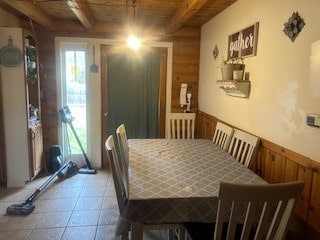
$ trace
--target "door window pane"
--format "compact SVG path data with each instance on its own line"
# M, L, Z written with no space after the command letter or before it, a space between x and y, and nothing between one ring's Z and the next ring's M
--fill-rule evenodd
M83 147L85 152L87 152L87 130L86 107L86 66L85 51L73 50L65 50L65 83L62 85L66 87L63 92L65 93L64 101L63 105L69 106L71 113L74 118L72 122L76 133ZM81 149L78 143L77 143L75 135L72 131L70 127L68 127L68 133L66 141L67 144L70 143L70 150L72 154L78 154L82 153Z

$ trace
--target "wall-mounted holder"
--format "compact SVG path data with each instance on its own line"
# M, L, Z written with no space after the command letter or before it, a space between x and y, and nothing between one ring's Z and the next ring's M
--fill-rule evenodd
M192 94L191 93L187 93L187 107L186 112L190 112L191 110L191 100Z
M187 85L186 83L182 83L181 85L180 94L180 105L183 109L184 107L184 112L190 112L191 110L191 101L192 93L187 91Z
M235 97L245 98L249 98L250 90L250 81L246 80L218 80L217 83L222 90L224 90L227 95Z
M307 125L311 126L312 127L320 128L320 114L309 113L307 116Z

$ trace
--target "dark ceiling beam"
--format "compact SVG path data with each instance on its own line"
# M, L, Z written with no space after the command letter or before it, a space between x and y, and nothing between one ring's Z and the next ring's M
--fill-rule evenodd
M126 15L127 27L129 32L135 32L137 27L137 22L139 7L139 0L129 0L127 1L126 10Z
M66 0L66 2L70 8L77 17L82 24L88 31L94 31L95 21L90 11L87 6L83 2L83 0Z
M183 1L175 13L175 15L171 18L166 27L166 32L168 33L172 33L176 31L183 26L183 24L191 18L208 0L183 0Z
M34 1L26 0L1 0L9 6L13 8L17 11L41 25L45 27L52 28L54 27L54 22L52 18L51 18L47 15L32 2Z

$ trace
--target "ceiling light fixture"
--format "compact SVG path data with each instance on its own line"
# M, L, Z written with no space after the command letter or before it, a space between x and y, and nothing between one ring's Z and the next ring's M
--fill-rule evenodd
M136 36L137 20L137 11L136 6L137 8L137 1L139 0L132 0L133 16L133 24L131 32L132 32L127 41L128 46L135 51L137 51L139 50L141 46L141 42L139 38Z
M135 51L138 51L140 49L141 45L140 39L139 39L134 35L130 35L127 41L128 46Z

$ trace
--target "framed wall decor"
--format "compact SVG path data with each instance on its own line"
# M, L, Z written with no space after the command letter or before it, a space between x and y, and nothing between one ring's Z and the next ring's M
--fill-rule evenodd
M256 22L256 23L248 27L230 35L228 38L228 60L243 58L254 56L256 55L257 49L258 34L259 22Z

